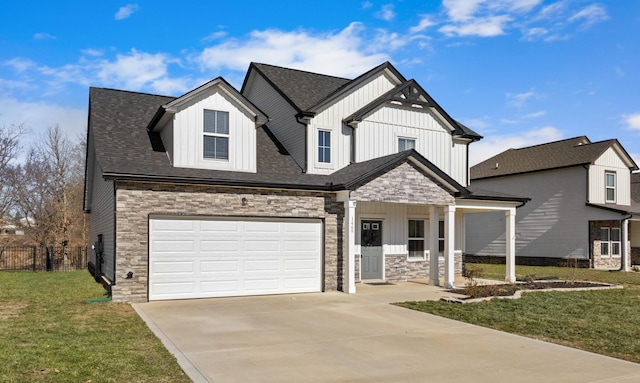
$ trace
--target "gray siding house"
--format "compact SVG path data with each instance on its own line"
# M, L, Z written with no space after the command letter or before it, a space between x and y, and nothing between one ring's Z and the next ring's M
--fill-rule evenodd
M632 178L637 182L637 175L631 173L639 168L616 139L592 142L585 136L568 139L524 148L507 150L471 168L471 183L473 187L490 189L512 194L528 196L532 200L519 210L516 225L516 261L523 264L567 264L569 259L596 268L616 269L629 267L631 254L640 244L640 221L640 209L637 202L632 198ZM500 224L502 217L489 213L470 217L466 220L467 254L478 256L504 256L505 233Z
M156 300L330 291L356 292L358 283L422 279L451 287L465 251L465 217L482 211L496 211L504 217L505 230L514 233L516 208L528 199L468 188L468 145L482 138L450 117L414 80L406 80L388 61L352 80L263 64L251 64L240 92L219 77L177 98L102 88L90 88L84 210L90 215L90 234L94 249L89 266L96 280L104 284L115 301L139 302ZM514 241L506 241L507 269L505 279L515 280Z

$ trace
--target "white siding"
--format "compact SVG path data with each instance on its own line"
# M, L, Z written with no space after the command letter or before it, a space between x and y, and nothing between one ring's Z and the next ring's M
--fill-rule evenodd
M165 149L171 163L174 161L174 156L173 152L174 148L173 141L174 141L173 136L173 121L170 121L160 132L160 136Z
M359 124L356 131L357 138L356 147L356 163L398 152L398 138L411 138L416 140L416 150L435 165L446 173L451 174L452 142L452 137L448 130L440 125L431 114L423 110L409 110L405 108L393 106L385 106L372 114Z
M429 250L429 206L420 206L389 203L373 202L357 202L356 218L358 223L357 227L356 242L356 253L360 255L360 220L375 219L381 219L383 222L383 250L385 254L407 254L408 230L408 219L425 219L425 249ZM455 250L459 250L463 248L464 244L464 216L460 213L456 213L455 236ZM444 220L443 212L440 210L439 219Z
M307 129L309 137L309 148L307 156L308 164L308 172L314 174L328 174L350 164L351 158L351 129L343 126L342 120L363 107L397 85L397 84L382 73L346 95L317 114L312 120ZM322 164L317 162L318 129L331 131L332 141L331 164ZM363 136L356 133L356 140ZM269 115L269 111L264 111Z
M271 86L267 82L263 77L254 73L243 94L248 99L268 116L270 120L267 125L270 130L280 142L287 150L299 166L303 169L305 168L305 157L306 153L305 148L305 126L297 122L294 116L297 114L296 110Z
M570 168L503 177L472 182L472 186L488 190L494 190L513 195L528 197L532 200L516 211L516 256L565 258L570 257L589 258L589 220L619 219L621 215L586 206L586 169L579 167ZM478 255L505 255L505 216L503 212L493 213L467 214L465 218L466 222L466 253Z
M256 172L256 131L254 119L243 112L235 102L217 88L213 88L209 95L183 108L175 114L173 124L173 148L174 152L173 163L175 167L182 167L251 172ZM229 160L203 159L203 118L205 109L229 112Z
M114 211L115 207L114 188L113 182L104 180L102 176L102 170L95 160L93 171L91 212L89 216L90 224L90 244L97 242L99 233L103 235L104 253L104 262L102 265L102 272L113 281L115 280L115 273L114 266L115 262L114 253L115 240L114 236L115 218ZM91 260L95 265L95 251L90 251Z
M589 182L590 188L589 197L590 203L605 204L605 171L612 171L616 173L616 204L623 205L630 205L631 201L630 196L630 171L612 147L602 154L589 169Z
M453 144L451 158L451 170L449 174L451 177L463 186L468 186L468 149L469 141L463 141L453 140Z

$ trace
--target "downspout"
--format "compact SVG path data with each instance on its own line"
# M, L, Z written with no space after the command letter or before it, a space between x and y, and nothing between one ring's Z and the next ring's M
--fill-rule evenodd
M304 112L300 112L295 116L296 122L304 126L304 166L303 173L307 173L308 167L308 158L309 154L308 149L308 124L301 120L306 119L313 117L313 114L306 113Z

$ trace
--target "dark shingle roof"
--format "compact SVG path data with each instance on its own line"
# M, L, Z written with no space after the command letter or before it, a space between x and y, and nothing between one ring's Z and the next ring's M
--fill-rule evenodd
M470 169L471 180L532 172L581 165L591 164L597 159L608 149L617 144L624 151L621 145L614 139L591 143L585 135L572 138L534 146L518 149L510 149L486 160L474 166Z
M292 102L299 112L308 110L351 80L343 78L319 74L293 69L258 63L251 64L257 69L278 89Z

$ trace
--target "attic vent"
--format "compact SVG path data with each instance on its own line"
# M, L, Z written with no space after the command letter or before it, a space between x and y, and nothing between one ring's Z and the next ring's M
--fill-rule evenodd
M496 162L495 167L495 169L498 169L499 168L499 164L500 163Z
M584 143L580 142L576 145L578 146L582 146L583 144Z

